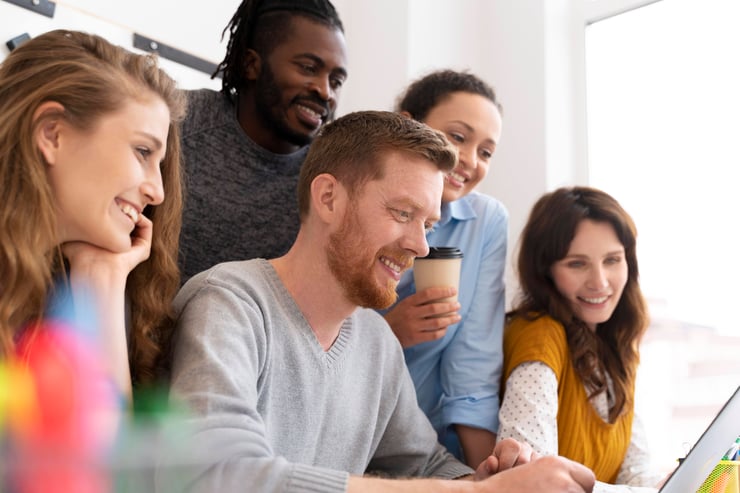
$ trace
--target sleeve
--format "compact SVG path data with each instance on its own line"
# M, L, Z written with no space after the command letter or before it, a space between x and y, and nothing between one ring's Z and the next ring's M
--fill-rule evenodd
M189 454L177 460L189 467L171 468L158 475L165 491L210 491L291 492L295 491L342 492L346 490L348 473L292 463L283 458L275 456L267 438L265 425L257 409L258 387L262 370L266 364L266 340L262 315L255 303L241 298L225 287L204 284L185 302L178 319L172 369L171 396L182 403L195 415L188 423L190 446L180 447Z
M506 261L508 221L508 214L502 206L498 203L494 211L476 220L484 226L477 279L470 308L449 345L444 352L441 363L441 383L443 394L442 400L443 412L442 417L444 425L461 424L488 430L495 433L498 427L499 395L503 360L502 339L505 310L504 274Z
M533 361L518 365L512 372L506 382L506 390L500 410L500 424L497 439L512 438L530 444L535 452L544 455L558 455L558 427L557 423L558 403L558 382L554 371L542 362Z
M626 454L617 477L617 483L635 486L654 486L658 484L662 478L652 467L652 459L648 447L647 438L642 421L636 413L633 418L631 438Z

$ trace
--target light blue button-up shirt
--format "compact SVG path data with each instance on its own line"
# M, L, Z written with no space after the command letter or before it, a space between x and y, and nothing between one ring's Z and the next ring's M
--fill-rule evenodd
M462 451L453 424L461 424L496 432L498 427L499 391L503 359L502 338L505 308L504 274L507 248L508 212L498 200L483 194L472 192L459 200L442 204L441 219L426 237L430 246L455 246L464 252L458 298L461 305L461 321L449 327L444 337L438 340L427 342L405 349L405 358L417 392L418 402L439 434L440 441L457 457L462 459ZM414 293L413 273L410 269L402 277L397 288L400 300Z

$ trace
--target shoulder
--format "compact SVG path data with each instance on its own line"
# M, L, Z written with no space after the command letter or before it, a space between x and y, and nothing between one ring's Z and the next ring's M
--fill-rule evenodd
M547 315L542 315L538 316L534 315L530 318L522 316L517 316L508 321L505 333L511 338L522 338L520 337L532 338L536 337L539 340L558 340L565 339L565 327L559 322Z
M563 369L568 366L570 360L566 334L563 325L548 316L541 316L532 320L522 317L516 317L508 323L504 333L504 344L505 374L507 375L518 365L525 362L536 361L543 362L559 375Z
M195 90L187 90L186 92L188 104L188 109L201 110L212 109L215 103L222 107L228 100L223 93L210 89L197 89Z
M174 306L177 313L181 312L185 306L194 300L204 298L211 298L214 302L218 298L227 296L245 300L260 300L269 288L269 277L265 268L266 261L262 259L252 259L254 260L226 262L218 264L192 277L183 285L175 299Z
M502 202L491 196L474 190L461 200L467 200L470 205L476 212L480 216L491 218L495 218L504 221L508 221L509 214L507 209Z
M187 90L187 112L182 127L183 138L204 128L209 128L222 123L235 112L234 105L223 93L209 89Z

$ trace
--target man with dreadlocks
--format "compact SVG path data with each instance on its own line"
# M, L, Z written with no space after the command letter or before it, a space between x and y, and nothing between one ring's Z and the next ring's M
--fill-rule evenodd
M223 82L221 92L204 89L189 92L189 114L183 124L181 140L186 172L186 197L181 237L181 269L183 282L195 274L223 261L278 257L286 252L295 238L299 224L295 197L299 171L310 143L322 126L333 119L340 90L347 76L347 56L342 24L334 7L328 0L243 0L223 33L230 32L226 56L213 75L222 74Z

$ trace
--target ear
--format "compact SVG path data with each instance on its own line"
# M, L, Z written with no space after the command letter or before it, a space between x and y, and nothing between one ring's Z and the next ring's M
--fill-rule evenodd
M328 173L322 173L315 177L310 186L312 207L316 212L321 221L325 223L331 223L338 218L343 218L346 193L344 189L334 176Z
M401 115L407 118L412 118L412 116L410 112L404 110L399 112Z
M64 112L64 108L60 103L53 101L45 101L34 111L33 120L35 126L34 137L37 146L44 157L48 165L54 165L57 161L57 156L60 146L60 131L63 123L62 116Z
M260 75L261 71L262 60L260 55L256 51L252 49L248 49L245 54L243 64L244 75L245 79L249 81L253 81L257 79Z

